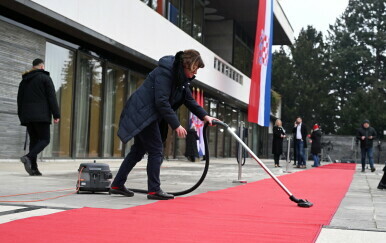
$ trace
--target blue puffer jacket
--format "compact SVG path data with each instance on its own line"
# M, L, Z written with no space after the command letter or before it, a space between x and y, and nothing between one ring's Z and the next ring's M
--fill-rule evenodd
M202 120L207 114L203 108L193 99L189 86L192 79L185 78L185 82L179 86L176 85L176 76L173 71L174 56L165 56L160 59L158 65L147 77L144 82L130 97L127 101L120 117L118 135L123 143L126 143L140 132L151 123L157 120L159 121L164 120L174 129L178 128L180 124L175 111L183 104L194 114Z

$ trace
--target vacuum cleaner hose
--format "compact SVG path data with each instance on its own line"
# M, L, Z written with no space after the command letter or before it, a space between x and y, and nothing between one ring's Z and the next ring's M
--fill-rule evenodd
M207 138L207 128L209 124L210 123L205 123L204 127L203 128L203 137L205 149L205 166L202 174L200 178L192 187L182 191L172 192L166 192L175 196L179 196L187 194L197 189L202 183L204 181L208 171L209 167L209 161L210 163L209 156L209 148ZM149 193L147 192L149 191L140 189L128 188L134 192L141 193Z

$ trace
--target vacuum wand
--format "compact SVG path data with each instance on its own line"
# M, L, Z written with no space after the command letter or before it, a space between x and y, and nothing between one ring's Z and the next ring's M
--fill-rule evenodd
M229 125L223 122L217 120L213 120L212 123L214 125L220 125L226 128L229 133L243 146L246 150L258 163L284 191L289 197L291 201L292 201L298 204L298 206L303 207L309 207L313 206L313 203L303 199L297 199L286 187L268 168L253 152L237 135L229 126Z

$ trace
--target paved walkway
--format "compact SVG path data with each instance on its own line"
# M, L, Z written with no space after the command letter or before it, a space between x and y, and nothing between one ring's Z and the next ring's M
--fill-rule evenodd
M330 225L324 227L316 243L351 242L386 242L386 209L386 190L382 191L376 188L379 181L383 174L382 165L377 165L377 171L372 173L368 170L364 173L360 173L360 166L358 166L349 190L341 204ZM77 170L81 161L40 162L40 167L43 177L29 177L20 162L13 162L0 162L0 195L6 195L69 188L74 188L77 180ZM132 199L119 196L110 196L106 193L92 193L83 193L41 202L17 203L0 203L0 224L17 219L53 213L74 208L87 207L107 208L118 209L147 204L155 202L146 199L144 194L136 194ZM184 161L165 161L161 170L162 187L166 191L177 191L186 189L193 185L201 175L204 163L199 161L195 163ZM206 179L202 185L190 195L231 187L239 184L233 182L237 177L237 164L234 159L213 159ZM146 189L146 163L144 161L139 163L129 177L127 187ZM252 160L248 159L243 169L243 179L249 182L261 180L270 177ZM30 200L61 195L68 192L54 192L56 193L30 195L7 198L0 197L0 200ZM98 160L98 162L108 163L114 175L122 160ZM263 160L266 164L276 176L284 175L283 168L274 168L272 160ZM318 184L323 182L315 181L315 191ZM294 173L300 169L292 169Z
M380 180L383 174L383 165L376 165L377 170L373 173L368 170L364 173L360 172L361 168L361 165L357 165L357 169L350 187L338 210L333 218L330 225L324 227L318 239L317 243L346 242L357 243L382 243L386 242L386 190L378 190L377 187Z

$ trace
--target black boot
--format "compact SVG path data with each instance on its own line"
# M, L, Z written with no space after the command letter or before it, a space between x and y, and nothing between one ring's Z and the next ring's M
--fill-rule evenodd
M386 184L384 184L381 182L380 182L377 188L382 190L385 189L386 189Z
M24 167L26 171L29 175L33 175L33 170L31 169L31 165L32 163L29 157L25 156L22 156L20 159L21 161L24 165Z
M38 169L34 169L33 171L32 169L32 176L42 176L42 174Z
M115 194L122 195L128 197L132 197L134 196L134 192L130 190L129 190L124 186L120 187L111 187L109 191L110 196L111 194Z
M148 199L157 200L165 200L174 199L174 195L170 194L167 193L162 191L163 190L159 190L159 191L154 193L150 192L147 196Z

